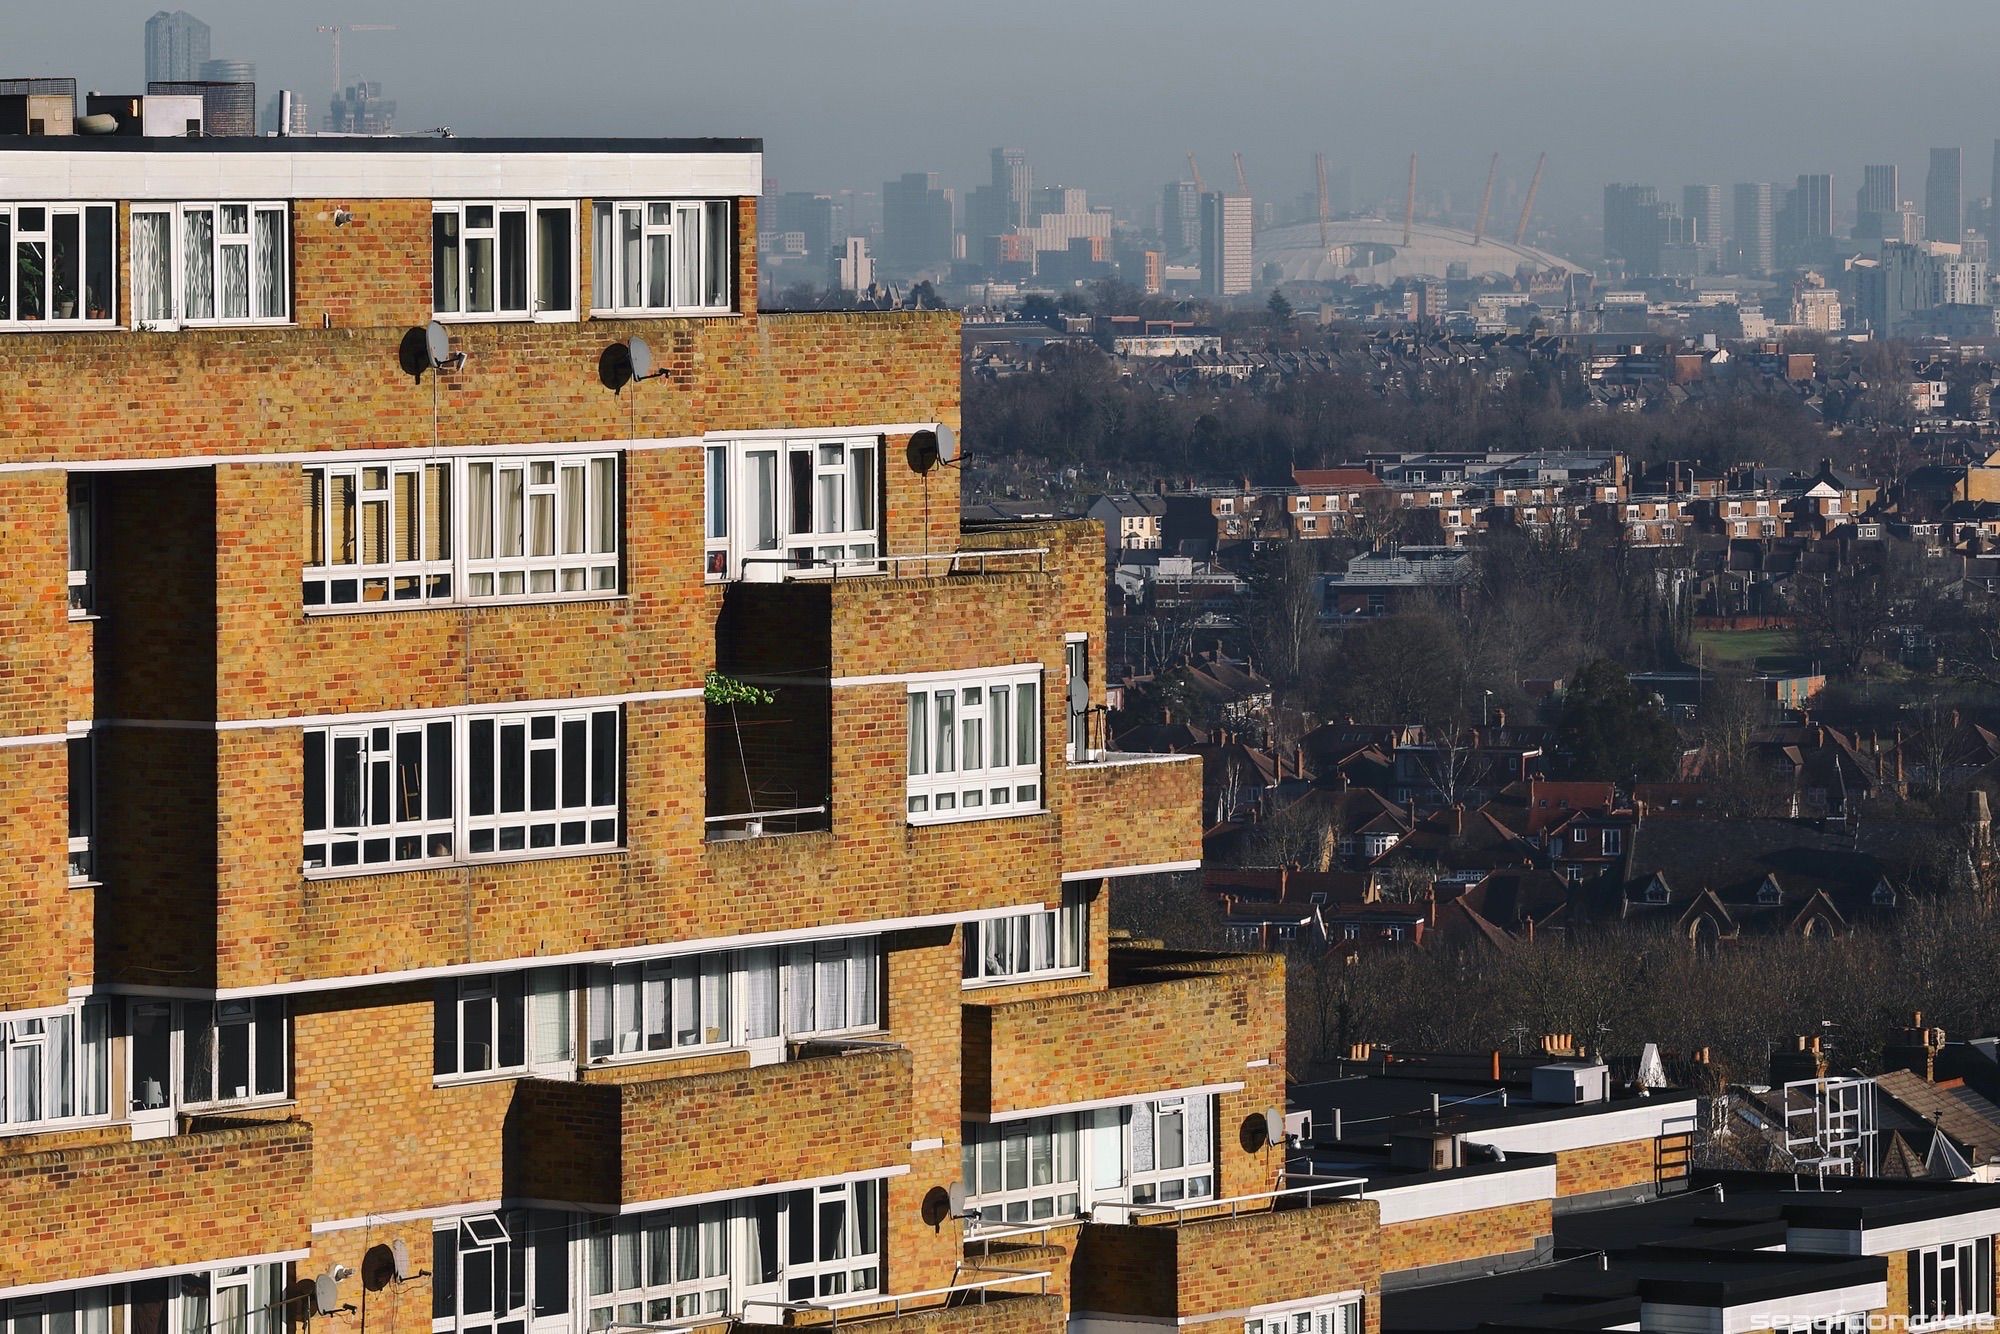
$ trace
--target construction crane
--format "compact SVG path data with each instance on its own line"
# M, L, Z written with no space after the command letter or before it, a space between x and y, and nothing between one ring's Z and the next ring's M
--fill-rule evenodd
M1411 242L1414 217L1418 157L1416 153L1411 153L1409 161L1402 243L1407 247Z
M1198 195L1206 193L1202 179L1200 175L1193 150L1189 149L1187 153L1187 160L1192 178Z
M343 92L341 56L342 31L349 32L391 31L397 30L397 25L385 24L352 24L348 25L321 25L314 28L317 33L330 34L332 39L332 91L337 95Z
M1523 242L1530 220L1535 197L1546 161L1546 151L1540 154L1527 191L1513 243L1518 246Z
M1497 151L1492 156L1475 223L1473 243L1476 246L1481 243L1486 225L1492 196L1499 155Z
M1330 214L1325 157L1322 152L1315 154L1315 163L1318 191L1318 213L1320 244L1323 251L1330 247L1329 229Z
M1250 194L1242 156L1240 150L1235 150L1232 154L1233 158L1238 194L1247 198Z

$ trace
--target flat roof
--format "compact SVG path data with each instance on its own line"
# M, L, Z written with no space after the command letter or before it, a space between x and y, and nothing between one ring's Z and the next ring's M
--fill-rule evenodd
M331 152L509 154L532 153L762 153L761 137L468 137L413 133L392 135L208 136L60 135L0 135L0 151L67 152L228 153L281 152L327 153Z
M1331 1127L1335 1108L1341 1113L1343 1138L1385 1138L1409 1132L1463 1133L1581 1118L1684 1101L1694 1096L1682 1090L1657 1089L1648 1096L1616 1092L1606 1101L1571 1104L1536 1102L1530 1093L1528 1072L1516 1058L1508 1058L1499 1081L1412 1074L1368 1072L1295 1085L1287 1096L1292 1108L1312 1110L1315 1125ZM1568 1064L1555 1058L1545 1058L1533 1065ZM1433 1096L1441 1107L1440 1116L1432 1116Z

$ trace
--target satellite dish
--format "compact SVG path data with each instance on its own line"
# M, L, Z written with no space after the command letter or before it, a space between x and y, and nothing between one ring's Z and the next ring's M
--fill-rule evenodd
M325 1315L333 1313L338 1305L337 1284L331 1272L318 1275L313 1281L313 1305L317 1314Z
M1091 706L1088 680L1082 674L1071 678L1069 682L1068 698L1069 710L1072 714L1079 714L1088 712Z
M928 428L912 432L906 451L906 456L911 469L919 473L927 473L939 463L943 456L938 432Z
M1270 1145L1276 1145L1284 1142L1285 1134L1285 1120L1282 1108L1270 1107L1265 1110L1263 1115L1266 1143Z
M954 1217L962 1216L966 1211L967 1194L963 1181L953 1181L947 1188L950 1215Z
M426 348L434 365L441 365L451 357L449 331L440 321L432 320L426 328Z
M403 1239L397 1238L391 1242L392 1273L397 1281L406 1281L413 1276L413 1269L411 1264L408 1246Z
M934 433L939 462L950 464L957 458L958 450L954 433L948 425L939 423Z
M635 379L648 379L654 374L654 365L653 356L647 343L643 338L635 336L629 340L628 347L632 374Z

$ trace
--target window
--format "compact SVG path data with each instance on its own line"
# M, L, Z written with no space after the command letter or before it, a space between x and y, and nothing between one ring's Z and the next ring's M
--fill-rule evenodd
M575 204L564 201L538 202L471 201L438 203L433 206L432 261L435 311L441 318L574 320L576 313Z
M1246 1319L1244 1334L1363 1334L1362 1297L1356 1294L1284 1312L1264 1314Z
M967 981L1015 980L1039 975L1080 970L1084 965L1089 906L1079 886L1064 886L1062 905L1055 909L1036 908L1020 914L967 923L964 930L963 978Z
M779 1037L800 1037L878 1029L881 1025L881 948L877 937L856 937L786 946L691 955L592 967L589 975L588 1058L593 1064L628 1059L655 1059L684 1051L732 1046Z
M719 312L731 309L733 227L729 200L600 202L593 205L593 314L653 314L677 312Z
M1088 641L1081 637L1066 637L1065 648L1067 741L1066 748L1070 763L1082 763L1090 757L1088 743L1089 711ZM1077 707L1080 697L1083 707Z
M172 1310L164 1327L171 1334L281 1334L289 1325L281 1298L284 1268L280 1263L235 1267L175 1277L165 1281ZM134 1285L132 1303L136 1314L128 1325L145 1328L135 1311L141 1304L140 1285Z
M214 1002L182 1003L182 1104L188 1106L215 1103L236 1103L284 1096L288 1086L287 1022L285 1000L275 997Z
M13 1334L109 1334L112 1288L100 1287L0 1301L0 1326Z
M1235 511L1235 503L1233 499L1221 499L1216 501L1216 513L1220 515L1232 515Z
M1214 1145L1211 1125L1213 1097L1190 1095L1137 1104L1131 1111L1129 1151L1131 1202L1137 1204L1165 1203L1210 1198L1214 1188Z
M1602 834L1602 853L1607 856L1619 855L1622 849L1622 830L1616 829L1603 829Z
M231 323L284 323L290 316L289 209L284 203L223 202L133 206L131 214L132 318L137 327Z
M623 1218L592 1220L587 1245L588 1289L588 1328L594 1332L614 1326L630 1327L722 1313L729 1308L731 1221L726 1204L711 1204Z
M880 571L881 443L878 437L787 441L749 440L708 446L706 458L705 571L709 576L772 580L787 576L871 573Z
M529 1321L566 1317L570 1309L568 1252L571 1227L565 1216L545 1210L510 1210L502 1214L480 1214L433 1223L431 1264L432 1330L438 1334L526 1334Z
M526 598L609 595L618 592L622 516L618 459L615 454L446 460L403 460L307 468L303 601L307 607L365 610L382 603L447 604Z
M434 1032L434 1076L445 1078L529 1072L567 1073L574 1061L570 1008L570 970L559 966L440 981L436 989Z
M88 616L93 609L93 574L95 563L95 480L87 474L70 474L68 481L68 604L71 617Z
M880 1183L871 1180L830 1185L788 1193L784 1208L787 1237L784 1268L786 1300L799 1301L876 1292L882 1284L880 1246L882 1195Z
M41 323L108 324L114 319L114 208L113 204L0 203L0 329Z
M0 1127L10 1132L108 1115L108 1007L101 1003L87 1003L61 1012L0 1020Z
M1065 1114L990 1125L968 1123L964 1126L962 1171L972 1211L981 1223L1026 1223L1080 1215L1079 1133L1075 1115Z
M618 840L621 770L618 707L497 713L307 729L304 734L304 866L311 870L446 863L616 846Z
M1992 1239L1987 1236L1909 1251L1908 1284L1911 1326L1925 1326L1953 1322L1970 1322L1971 1318L1993 1315Z
M68 849L68 879L73 884L92 883L95 869L92 847L95 830L96 791L94 773L94 733L69 736L67 743Z
M1040 808L1040 671L910 687L907 708L907 813L912 823L984 818L1034 811Z

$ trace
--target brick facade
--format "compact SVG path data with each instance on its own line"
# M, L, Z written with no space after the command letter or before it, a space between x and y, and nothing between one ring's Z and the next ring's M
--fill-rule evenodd
M1534 1251L1552 1235L1551 1201L1539 1200L1499 1207L1446 1214L1440 1216L1383 1225L1380 1240L1382 1272L1387 1274Z

